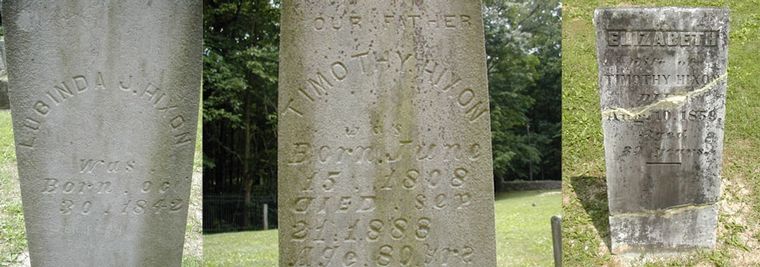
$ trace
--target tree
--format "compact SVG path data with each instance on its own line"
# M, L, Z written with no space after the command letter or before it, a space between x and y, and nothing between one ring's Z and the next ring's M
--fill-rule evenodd
M539 174L542 179L560 179L561 139L561 4L555 0L548 1L540 0L517 1L487 0L484 4L484 16L492 124L494 163L494 170L497 183L504 179L536 179Z
M249 214L254 183L273 185L268 190L276 193L276 108L279 32L279 1L261 0L245 0L231 1L205 0L204 5L204 103L203 107L204 133L204 173L227 174L204 183L204 187L213 192L239 193L243 195L244 203L243 209L244 227L251 225ZM236 172L222 169L235 165L242 167ZM220 170L214 170L218 165Z
M244 204L227 204L242 212L242 222L232 222L234 229L250 229L255 195L276 196L277 184L276 108L279 34L279 0L204 0L204 7L204 152L204 199L211 194L238 194ZM560 5L558 1L520 1L486 0L484 14L488 71L491 102L495 177L510 179L527 179L541 177L560 180L560 104ZM204 227L214 226L205 220L215 217L204 200Z

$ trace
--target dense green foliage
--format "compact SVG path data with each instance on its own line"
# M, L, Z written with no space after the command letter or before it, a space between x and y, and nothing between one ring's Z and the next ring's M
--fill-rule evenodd
M557 179L561 176L560 170L561 146L560 141L561 121L561 30L561 7L559 1L500 1L492 0L485 2L484 17L492 123L494 167L495 176L506 180L521 179L525 180L548 179Z
M204 190L207 195L239 195L245 204L233 208L243 213L244 222L229 222L234 219L207 220L207 225L219 231L230 224L243 224L244 228L250 228L257 215L247 213L263 200L251 200L253 193L274 195L276 191L276 96L278 75L279 1L261 0L246 0L234 1L208 0L204 3L204 37L205 43L204 66L204 137L207 144L204 148ZM560 90L561 69L560 52L560 5L558 1L492 1L485 1L484 14L493 139L494 171L497 182L518 179L560 179Z
M241 165L252 164L258 165L251 169L276 168L276 148L272 142L276 134L276 98L278 62L279 27L279 10L267 1L236 1L232 4L225 1L204 1L204 80L203 123L226 122L231 131L245 131L252 142L248 160L244 160L245 155L234 148L234 144L220 143L214 136L206 137L209 145L226 147L233 156L239 159ZM216 161L212 157L204 160L206 167L213 168ZM256 175L251 172L244 175Z
M264 185L262 190L273 196L276 191L276 122L279 27L279 12L277 1L210 1L204 1L204 63L203 114L205 147L204 152L204 198L214 194L240 195L245 203L236 206L234 210L224 209L219 212L231 214L239 211L243 213L243 225L249 227L252 219L249 211L253 208L252 197L256 185ZM218 227L229 222L211 219L204 222L204 227ZM213 204L210 200L204 208L205 213Z

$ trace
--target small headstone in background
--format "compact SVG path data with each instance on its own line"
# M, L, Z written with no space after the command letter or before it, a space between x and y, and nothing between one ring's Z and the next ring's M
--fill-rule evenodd
M4 37L0 35L0 109L9 109L10 107L9 103L8 90L8 75L6 62L5 51L5 44ZM0 7L2 2L0 0Z
M728 10L713 8L668 8L622 8L598 9L595 13L600 90L610 217L611 247L613 253L674 252L715 246L721 180L720 175L724 132L727 65Z

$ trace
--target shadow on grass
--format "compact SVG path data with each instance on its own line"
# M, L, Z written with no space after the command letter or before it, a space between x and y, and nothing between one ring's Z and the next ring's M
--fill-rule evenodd
M607 248L611 249L610 237L609 214L607 190L606 177L581 176L570 177L571 184L583 208L590 217L595 228L604 241Z

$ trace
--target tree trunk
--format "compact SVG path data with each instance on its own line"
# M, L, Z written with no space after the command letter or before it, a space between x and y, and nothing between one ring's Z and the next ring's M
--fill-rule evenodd
M250 212L252 205L252 200L251 202L253 180L251 176L251 125L252 123L250 113L251 105L250 94L247 90L244 97L244 145L243 170L244 198L244 211L243 209L244 225L245 229L250 229L251 223Z

